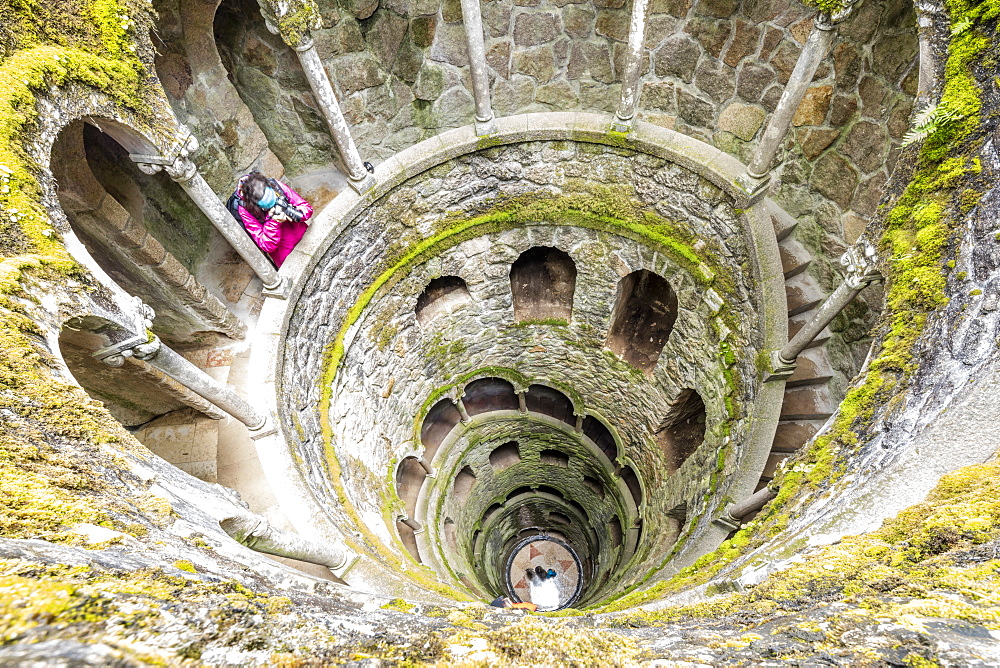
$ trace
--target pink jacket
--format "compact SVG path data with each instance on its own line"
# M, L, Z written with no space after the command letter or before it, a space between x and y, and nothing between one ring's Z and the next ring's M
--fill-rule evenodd
M305 221L309 220L313 213L311 205L302 198L298 193L282 182L276 181L291 204L305 213L303 220L299 222L288 220L280 222L272 219L269 214L262 223L240 204L239 213L244 226L255 242L262 250L268 253L279 268L295 246L301 239L308 227Z

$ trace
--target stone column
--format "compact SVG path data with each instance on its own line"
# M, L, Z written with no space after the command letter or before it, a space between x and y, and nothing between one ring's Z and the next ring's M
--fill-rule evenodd
M269 524L263 517L248 514L244 516L226 518L220 522L221 528L235 540L255 551L321 565L328 567L340 579L359 557L340 544L318 543L300 535L278 529Z
M516 394L518 401L519 407L518 409L521 414L527 413L526 396L526 390L517 390Z
M263 282L265 290L273 296L278 296L281 291L281 279L272 262L254 242L199 173L196 166L188 157L198 146L197 138L186 132L167 156L131 154L130 157L144 173L152 175L162 170L181 186L196 205Z
M765 487L738 503L730 503L726 508L721 516L713 520L714 523L734 532L740 528L743 518L752 513L760 510L769 502L777 496L777 489L773 490Z
M359 153L341 109L328 74L316 50L310 30L322 27L322 17L314 0L257 0L268 30L279 37L294 50L343 162L351 187L359 193L364 193L374 187L374 180L369 173Z
M469 415L462 399L460 397L453 400L460 414L462 423L465 424L469 423L471 419L470 415Z
M461 0L461 5L467 43L468 55L475 101L476 131L477 137L496 133L498 130L492 108L485 54L485 47L480 5L480 0Z
M844 281L816 310L813 316L782 349L771 353L772 372L768 380L787 378L794 372L797 357L836 316L868 285L882 278L874 263L876 251L869 243L849 248L840 259L841 264L847 267L847 274Z
M150 341L147 335L139 335L93 353L94 357L113 367L123 366L126 357L133 357L146 362L190 390L236 418L250 429L253 437L257 438L273 432L273 428L265 429L269 422L266 413L259 412L229 388L217 382L196 366L161 342L155 334Z
M771 164L786 135L794 115L810 85L820 63L827 53L833 40L836 25L848 17L856 0L848 0L841 11L833 15L822 13L817 16L812 30L793 70L754 154L742 184L752 196L762 194L769 183Z
M639 79L641 74L644 51L643 45L645 29L645 23L648 0L633 0L632 10L624 72L622 79L622 87L621 96L615 117L611 125L611 129L616 132L628 133L633 128L639 96Z

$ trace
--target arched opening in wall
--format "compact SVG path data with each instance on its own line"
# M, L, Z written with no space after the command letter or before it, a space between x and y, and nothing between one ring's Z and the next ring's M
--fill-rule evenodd
M557 320L568 322L572 319L573 300L577 271L574 262L567 253L553 247L534 247L521 254L511 267L510 276L515 321L521 322Z
M535 490L539 493L548 494L553 496L559 499L563 499L564 497L563 493L559 490L553 487L549 486L540 486Z
M604 485L597 479L586 475L583 480L583 485L594 493L599 499L603 501L606 493Z
M613 436L609 429L599 420L589 415L583 420L583 433L614 463L618 456L618 450L617 445Z
M141 172L129 156L130 152L156 150L130 128L108 118L72 122L62 130L53 145L51 164L58 186L59 203L77 237L100 268L125 291L140 298L155 310L154 331L170 346L181 349L223 343L232 338L242 338L246 327L233 312L249 312L251 298L243 292L259 290L260 283L246 264L219 266L215 261L215 253L230 246L181 188L162 172L151 176ZM237 280L245 268L245 283Z
M621 279L618 285L616 302L612 315L607 344L609 349L637 368L649 372L654 368L674 326L678 310L676 294L664 278L648 270L638 270Z
M492 516L503 508L502 504L498 503L492 503L486 510L483 515L482 524L485 525L490 519Z
M424 461L432 461L441 444L454 427L460 423L462 417L460 412L451 399L442 399L433 405L423 420L421 427L421 442L424 448Z
M528 486L521 486L510 491L506 498L506 502L510 503L509 502L514 499L520 496L525 495L532 494L534 491L532 487Z
M573 404L562 392L546 386L535 384L528 387L525 397L525 401L527 410L550 416L574 427L576 422Z
M490 453L489 460L492 468L496 471L500 471L514 465L520 463L521 459L518 443L514 441L510 441L496 448Z
M694 453L704 440L706 425L706 411L704 402L697 391L689 388L683 390L670 407L656 434L656 441L664 455L669 473L678 470L689 457Z
M456 476L454 483L453 491L454 499L459 505L463 505L467 501L476 482L476 476L473 470L470 466L464 466Z
M104 323L92 322L90 317L70 320L62 329L58 342L61 355L73 377L93 399L102 402L110 413L156 455L186 472L208 482L218 482L217 444L220 420L224 415L217 408L164 374L147 362L128 356L121 367L111 367L93 357L92 353L105 347L106 341L95 333Z
M445 276L432 280L418 297L415 310L415 316L420 326L426 326L430 321L439 316L451 313L472 301L466 283L462 278L454 276Z
M608 525L610 539L612 548L617 548L621 546L623 542L623 531L620 519L617 516L612 518Z
M560 524L568 525L572 524L572 520L567 516L565 514L554 511L549 511L549 517L550 521Z
M340 174L331 173L330 165L339 164L339 156L309 85L308 80L294 51L277 36L268 31L256 0L222 0L215 14L213 32L219 55L230 80L266 137L270 148L291 175L307 176L331 182L335 191L343 188L345 169L339 169ZM301 191L301 185L296 178L296 187Z
M569 465L570 456L558 450L546 449L540 452L540 463L544 465L555 466L563 468L567 468Z
M629 490L635 504L637 508L641 506L643 495L641 485L637 476L631 466L627 465L621 468L620 476Z
M421 488L427 476L426 472L415 457L407 457L398 465L396 473L396 487L397 495L404 504L407 514L411 518L415 517L417 500Z
M473 381L466 386L462 399L464 405L469 415L473 416L488 412L502 410L519 410L519 402L512 384L504 379L489 377Z

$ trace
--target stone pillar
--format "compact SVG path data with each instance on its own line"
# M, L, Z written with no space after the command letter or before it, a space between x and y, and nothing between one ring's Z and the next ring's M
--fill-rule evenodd
M731 531L735 531L739 529L742 523L742 519L748 515L761 509L769 502L777 496L777 490L765 487L740 502L729 504L721 516L713 520L714 523Z
M622 87L621 96L616 114L611 126L612 131L626 133L633 128L639 95L639 79L641 74L644 51L643 45L645 29L645 23L648 0L633 0L632 10L624 72L622 79Z
M485 54L485 47L480 5L480 0L461 0L461 4L475 102L476 130L477 137L496 133L498 130L492 108Z
M813 316L782 349L771 353L772 370L768 380L788 378L794 371L797 357L834 318L868 285L882 278L874 264L876 250L866 242L861 245L850 248L840 259L841 264L847 267L847 274L844 281L816 310Z
M436 476L436 473L433 467L425 458L421 456L417 458L417 462L425 472L427 476L432 478Z
M518 400L519 412L523 414L527 413L526 398L526 390L520 390L515 392Z
M254 242L199 173L196 166L188 157L198 146L197 139L186 130L168 156L130 154L130 157L145 174L154 174L162 170L181 186L196 205L263 282L265 290L272 296L280 296L282 280L272 262Z
M812 30L784 89L777 106L769 121L748 168L747 174L741 179L743 185L752 196L762 195L770 180L771 164L786 135L794 115L810 85L820 63L827 53L833 40L836 25L849 16L853 5L859 0L848 0L842 10L833 15L822 13L817 16Z
M257 438L273 432L273 427L269 427L268 415L257 410L229 388L217 382L196 366L161 342L155 334L150 341L148 335L139 335L93 353L94 357L113 367L123 366L126 357L132 357L146 362L193 392L231 415L244 424L253 432L251 436Z
M574 429L576 434L583 434L583 424L586 416L582 413L575 413L575 424Z
M278 529L272 526L261 516L249 515L226 518L220 522L221 528L235 540L253 550L267 554L284 557L326 566L338 577L342 577L358 557L340 544L318 543L300 535Z
M453 400L461 416L461 423L466 424L470 422L471 418L467 411L463 401L460 396L459 398Z
M322 17L314 0L284 0L280 2L273 0L257 0L267 28L273 34L278 35L295 52L343 162L351 187L359 193L364 193L374 187L374 180L369 173L359 153L341 109L329 76L316 50L310 30L322 27Z

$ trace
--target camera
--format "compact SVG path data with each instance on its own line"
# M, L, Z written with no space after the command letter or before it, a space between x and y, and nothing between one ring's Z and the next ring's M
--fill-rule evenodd
M294 206L290 204L286 196L283 195L278 197L275 203L271 208L272 214L279 213L283 215L287 218L295 222L301 222L304 217L304 213Z

